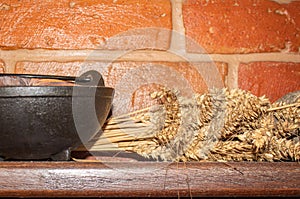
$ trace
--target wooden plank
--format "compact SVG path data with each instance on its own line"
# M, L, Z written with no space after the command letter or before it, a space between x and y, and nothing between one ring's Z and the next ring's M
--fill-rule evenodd
M267 196L271 197L280 196L300 196L300 167L299 163L253 163L246 162L234 163L173 163L139 162L129 163L123 162L95 163L61 162L0 162L0 196L30 197L37 196L45 196L49 197L58 196L77 196L81 197L90 196L94 197L105 196L120 196L124 197L133 196L173 196L178 197L213 196Z

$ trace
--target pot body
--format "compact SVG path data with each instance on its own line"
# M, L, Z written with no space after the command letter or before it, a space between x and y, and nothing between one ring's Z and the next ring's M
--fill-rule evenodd
M66 87L0 87L0 156L12 159L48 159L71 148L79 146L82 142L82 136L87 140L93 137L101 128L106 119L111 106L113 95L113 89L105 87L76 87L77 92L74 94L74 87L68 86ZM95 107L96 120L90 119L86 116L90 114L85 112L87 104L91 106L91 101L93 107ZM86 135L80 135L78 131L78 126L83 126L86 128ZM78 113L82 112L83 116L74 115L74 111ZM81 121L78 120L81 118L86 118Z

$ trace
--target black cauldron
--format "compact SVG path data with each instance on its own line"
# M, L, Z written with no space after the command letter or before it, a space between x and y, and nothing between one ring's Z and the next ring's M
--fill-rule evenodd
M100 130L108 115L111 107L114 92L114 88L105 87L101 75L94 71L89 71L79 78L51 76L50 79L55 78L68 80L75 80L74 85L62 86L4 86L0 87L0 156L6 159L29 160L40 160L44 159L61 160L68 160L70 157L70 150L77 147L92 138ZM30 78L48 78L50 76L30 75ZM22 78L27 76L21 75ZM4 76L9 74L1 74Z

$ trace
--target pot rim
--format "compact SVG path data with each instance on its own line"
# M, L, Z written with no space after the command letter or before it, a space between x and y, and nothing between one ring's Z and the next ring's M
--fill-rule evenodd
M0 86L0 97L2 98L15 97L90 97L95 96L105 98L113 98L114 92L114 88L109 87L95 86L71 85L69 86Z

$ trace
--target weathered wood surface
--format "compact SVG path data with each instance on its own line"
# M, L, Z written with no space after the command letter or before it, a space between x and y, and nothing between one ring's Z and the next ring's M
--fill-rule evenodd
M171 164L163 163L144 162L126 163L89 163L67 162L0 162L0 196L20 196L24 197L41 196L78 196L82 197L87 196L121 196L125 197L132 196L171 196L180 197L185 196L189 197L202 196L267 196L271 197L278 196L300 196L300 163L186 163L175 163Z

